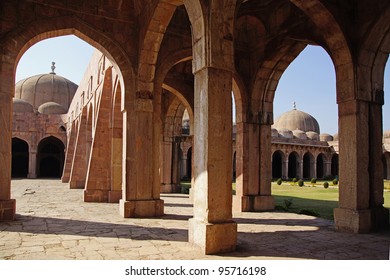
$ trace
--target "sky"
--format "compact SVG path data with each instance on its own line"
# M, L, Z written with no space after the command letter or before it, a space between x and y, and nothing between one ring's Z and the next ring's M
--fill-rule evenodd
M336 100L335 73L333 64L328 54L321 47L315 46L308 46L288 67L279 82L276 92L274 102L274 116L275 120L283 113L292 109L295 101L297 109L310 114L319 122L321 133L327 133L334 135L338 129L338 114ZM60 75L65 77L78 85L81 81L94 49L94 48L87 43L72 35L44 40L36 44L26 51L19 62L16 73L16 81L35 75L45 73L51 72L51 64L54 60L56 67L55 72ZM388 62L385 73L385 104L383 108L383 130L390 130L390 62Z

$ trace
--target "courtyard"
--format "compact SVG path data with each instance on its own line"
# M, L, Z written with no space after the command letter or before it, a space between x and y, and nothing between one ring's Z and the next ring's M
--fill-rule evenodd
M188 244L188 219L192 217L193 208L188 196L184 194L162 194L161 198L165 201L164 216L160 218L127 219L119 216L117 204L101 203L84 203L82 197L83 189L69 189L68 185L56 180L22 180L12 180L12 198L16 199L16 221L0 223L0 259L27 260L36 259L40 260L65 259L80 260L84 259L95 260L189 260L212 259L216 260L229 259L291 259L350 260L389 259L390 235L388 231L370 234L354 234L335 232L333 221L311 216L283 212L241 213L234 213L233 218L238 224L238 235L237 250L231 253L215 255L205 255L198 249Z

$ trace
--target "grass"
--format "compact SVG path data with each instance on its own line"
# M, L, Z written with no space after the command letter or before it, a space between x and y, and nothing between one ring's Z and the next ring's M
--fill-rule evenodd
M325 189L323 186L323 181L319 181L315 184L313 184L308 180L303 187L299 187L297 183L287 182L283 182L280 186L273 182L272 185L272 195L274 196L276 209L297 213L303 213L321 217L327 219L333 220L333 209L338 207L338 187L333 185L331 181L329 181L329 188ZM384 207L390 208L390 180L385 180L384 183ZM183 187L188 188L191 186L191 182L181 182ZM232 188L234 194L237 185L233 182Z
M275 199L275 204L277 209L283 209L292 212L298 213L304 210L309 210L321 217L327 219L333 219L333 209L338 207L338 187L333 186L330 181L328 189L323 188L323 182L317 182L314 186L309 182L305 182L305 187L300 187L296 184L289 182L283 182L280 186L275 183L272 183L272 194ZM390 208L390 181L385 180L384 202L385 200L384 207ZM286 207L286 203L291 203L290 207Z

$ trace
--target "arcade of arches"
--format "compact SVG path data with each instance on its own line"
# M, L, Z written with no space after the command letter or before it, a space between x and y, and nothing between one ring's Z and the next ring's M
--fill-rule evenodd
M181 156L191 157L192 169L185 172L192 180L193 218L189 220L189 241L207 254L234 251L237 243L237 225L232 218L233 206L236 211L265 211L274 209L274 201L271 192L271 177L311 177L339 173L339 207L334 210L336 230L362 233L389 227L389 212L383 206L383 174L389 174L388 153L383 153L382 108L384 97L384 69L390 50L390 1L271 0L267 1L212 0L208 1L190 0L58 1L2 0L0 7L0 220L15 219L16 202L11 196L11 175L26 176L57 176L62 168L62 180L74 188L83 188L85 202L119 202L119 214L128 218L156 217L164 215L164 201L160 199L160 191L176 191L181 169L190 167L177 159ZM273 116L273 100L278 81L287 67L308 44L319 45L327 51L335 65L339 128L336 156L314 125L304 129L283 127ZM45 74L36 85L35 99L24 92L29 83L15 89L15 69L20 58L29 47L44 39L71 34L76 35L98 49L103 55L96 53L79 87L65 96L56 93L48 98L37 98L40 86L58 78L55 73ZM189 115L188 146L180 151L182 132L182 118L185 110ZM231 198L232 158L236 158L236 195ZM237 112L233 153L232 91ZM31 123L24 123L24 112L37 115ZM300 141L313 141L313 147L303 150ZM31 126L46 127L28 134ZM56 82L71 88L71 84L61 79ZM20 132L14 134L12 128Z

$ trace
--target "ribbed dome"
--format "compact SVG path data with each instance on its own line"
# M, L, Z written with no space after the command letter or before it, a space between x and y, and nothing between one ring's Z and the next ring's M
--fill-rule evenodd
M292 131L299 130L304 131L302 132L307 132L311 131L320 134L320 130L319 125L316 119L311 115L301 111L295 109L282 114L275 122L274 127L280 131L282 129L287 129Z
M66 109L62 106L59 104L55 102L48 102L39 106L38 111L39 113L44 114L65 114L67 113L67 109Z
M23 100L17 99L13 99L13 111L19 113L19 112L24 113L31 113L33 112L33 108L32 105L27 102Z
M52 73L33 76L20 81L16 84L15 93L15 99L19 99L23 100L27 102L33 106L34 110L38 110L41 105L50 102L54 102L66 109L65 114L69 108L71 102L73 98L78 86L69 80L52 72Z
M388 139L386 138L390 138L390 130L387 130L383 132L383 138Z
M311 140L317 141L320 140L320 135L319 137L318 133L312 131L308 131L307 133L306 131L307 138Z
M325 133L324 133L320 135L320 140L323 141L333 141L333 136L329 134Z
M296 130L295 130L292 132L294 136L295 137L302 140L306 140L307 138L306 133L303 131L298 129Z

